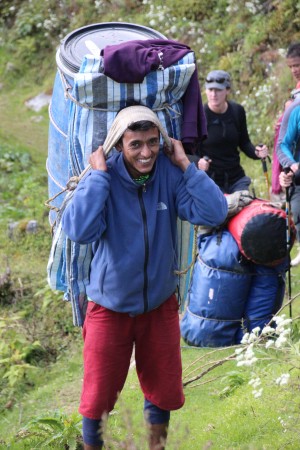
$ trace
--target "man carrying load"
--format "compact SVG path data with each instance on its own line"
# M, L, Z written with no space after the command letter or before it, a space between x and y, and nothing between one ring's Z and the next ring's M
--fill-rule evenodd
M149 449L164 449L171 411L183 407L184 397L182 388L178 302L175 294L177 282L177 218L198 225L218 226L226 219L228 209L226 199L215 183L201 170L188 160L181 142L169 137L153 111L143 106L131 106L120 111L115 119L104 143L90 157L91 170L80 181L73 197L62 217L63 228L70 239L81 244L93 243L93 256L87 293L89 300L83 329L84 347L84 378L79 411L83 416L83 437L85 450L102 448L101 422L104 415L112 411L126 380L133 348L135 352L136 369L144 398L144 414L149 427ZM108 158L104 157L113 147L119 150ZM160 148L160 141L164 140L164 148Z

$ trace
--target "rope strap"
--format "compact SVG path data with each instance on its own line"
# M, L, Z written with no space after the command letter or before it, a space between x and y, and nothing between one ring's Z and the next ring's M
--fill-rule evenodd
M57 212L61 209L52 205L51 204L56 198L62 194L67 191L71 191L75 190L79 182L88 171L92 169L90 163L81 173L79 176L74 176L69 179L66 185L66 187L56 194L47 200L44 204L47 207L51 210L53 210Z

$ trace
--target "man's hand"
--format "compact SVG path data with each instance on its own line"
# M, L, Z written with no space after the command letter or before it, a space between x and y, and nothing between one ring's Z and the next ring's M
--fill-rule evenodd
M172 143L172 148L165 146L164 149L165 154L168 156L172 163L182 169L184 172L191 163L188 158L185 152L182 144L181 141L175 139L170 137L171 145Z
M231 217L239 212L245 207L251 203L254 199L250 194L251 193L247 190L242 190L244 191L237 191L231 194L227 195L225 195L228 205L228 213L227 218Z
M91 154L89 158L89 162L93 170L107 171L107 167L105 158L102 145L101 147L100 145L97 150L92 153Z

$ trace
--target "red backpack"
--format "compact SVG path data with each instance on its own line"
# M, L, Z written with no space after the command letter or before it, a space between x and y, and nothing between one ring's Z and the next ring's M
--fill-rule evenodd
M245 207L236 215L229 220L228 225L228 229L235 239L242 254L249 260L257 264L268 266L274 266L283 262L288 255L287 234L287 216L285 211L275 206L270 202L260 199L256 199ZM296 233L296 229L290 217L289 219L289 235L290 239L289 246L289 250L295 241Z

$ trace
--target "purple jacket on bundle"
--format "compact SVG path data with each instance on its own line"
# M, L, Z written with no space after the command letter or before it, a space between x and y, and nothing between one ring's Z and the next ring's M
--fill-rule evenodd
M162 69L170 66L178 61L191 51L190 47L177 41L169 40L149 39L151 40L134 40L115 45L109 45L100 51L104 61L104 74L114 80L120 83L141 83L146 75L151 71ZM198 78L197 66L186 91L182 99L183 103L183 120L181 134L181 139L184 144L193 144L207 138L207 130L206 119L203 106Z

